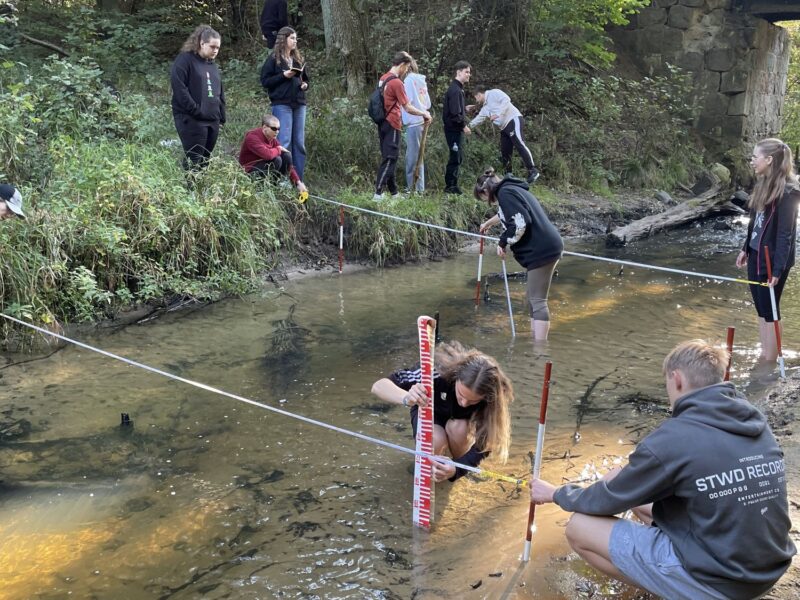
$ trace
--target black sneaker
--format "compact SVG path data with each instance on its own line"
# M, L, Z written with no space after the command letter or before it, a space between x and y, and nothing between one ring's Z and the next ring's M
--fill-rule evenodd
M455 186L456 187L451 187L445 188L444 192L447 194L463 195L463 192L459 187Z
M529 184L532 184L536 182L540 176L540 172L534 166L534 168L530 170L526 179Z

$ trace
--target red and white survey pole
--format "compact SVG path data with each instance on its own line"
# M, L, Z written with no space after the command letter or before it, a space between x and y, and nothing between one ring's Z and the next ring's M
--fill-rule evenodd
M535 458L532 470L532 478L537 480L540 476L540 472L546 423L546 418L550 384L552 365L551 361L547 361L545 365L545 371L540 409ZM534 502L530 502L524 549L522 559L523 562L528 562L530 558L531 545L534 526L535 510L536 506Z
M735 327L729 326L727 329L727 340L726 344L729 355L729 359L726 368L724 379L724 381L730 381L730 373L732 365L733 351L733 346L735 331Z
M428 401L427 406L418 408L418 419L416 443L416 452L430 455L434 454L433 441L433 404L434 400L433 387L434 354L436 321L429 316L420 316L417 321L419 337L419 344L421 383L425 388ZM434 488L433 469L431 459L417 454L415 458L413 511L413 525L429 530L434 517Z
M475 298L475 303L476 309L480 304L480 293L482 273L482 268L484 252L484 237L481 237L480 240L479 252L478 267L476 287Z
M339 271L340 275L343 271L344 253L343 247L344 233L344 224L345 218L344 211L344 207L340 205L339 220L339 256L338 254L339 262Z
M782 352L782 346L780 328L780 323L778 319L777 304L775 294L774 287L770 285L769 289L773 318L774 329L777 347L778 361L781 377L785 379L785 369L784 358ZM769 250L765 244L764 248L767 271L768 283L772 278L772 269Z

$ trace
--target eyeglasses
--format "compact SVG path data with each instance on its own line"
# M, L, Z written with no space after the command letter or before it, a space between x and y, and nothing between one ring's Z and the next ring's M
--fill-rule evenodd
M280 127L276 127L269 125L267 125L268 128L276 132L280 131Z

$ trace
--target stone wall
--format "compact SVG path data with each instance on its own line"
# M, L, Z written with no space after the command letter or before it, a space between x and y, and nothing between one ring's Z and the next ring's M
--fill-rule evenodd
M788 32L764 20L732 9L732 0L654 0L652 4L633 17L627 27L611 32L618 46L645 75L666 74L666 63L680 67L692 74L697 111L694 126L715 158L720 159L731 151L738 153L760 138L778 135L781 127L781 115L786 88L790 52Z

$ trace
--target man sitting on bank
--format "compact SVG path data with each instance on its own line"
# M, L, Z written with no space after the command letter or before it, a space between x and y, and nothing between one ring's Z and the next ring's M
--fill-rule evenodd
M292 163L292 157L289 151L278 143L277 135L280 130L280 123L277 117L266 113L262 118L262 126L247 132L245 136L240 150L239 161L247 173L255 177L264 177L271 173L287 176L292 184L294 184L299 192L306 192L307 188L300 179Z
M571 483L557 488L541 479L531 481L531 500L539 504L553 501L565 510L575 512L565 529L569 545L589 564L605 574L671 600L749 600L761 596L784 574L796 550L788 534L791 526L788 510L786 477L783 455L762 413L752 406L729 382L723 382L729 353L699 339L678 344L666 357L663 368L672 416L638 444L627 465L586 488ZM612 516L632 509L643 524Z

